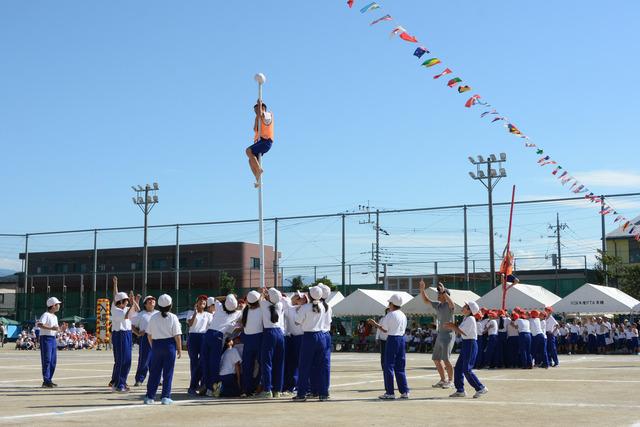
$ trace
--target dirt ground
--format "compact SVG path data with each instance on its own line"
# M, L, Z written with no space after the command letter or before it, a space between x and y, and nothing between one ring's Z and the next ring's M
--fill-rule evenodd
M296 404L288 399L269 400L193 398L186 394L189 375L187 354L177 363L173 386L174 406L142 405L141 400L146 388L140 387L127 394L112 394L106 386L110 378L113 361L112 353L101 351L67 351L58 353L58 364L54 379L60 386L56 389L42 389L39 352L16 351L5 347L0 352L0 425L85 425L98 422L111 426L140 425L261 425L414 425L516 425L612 426L631 425L640 422L640 357L623 355L601 356L588 355L562 356L558 368L526 370L482 370L477 373L490 392L479 399L471 399L472 391L467 387L468 398L448 399L449 390L434 389L430 386L437 381L437 374L428 354L409 354L407 372L412 399L405 401L381 401L376 398L382 393L383 384L378 354L340 353L333 355L332 368L331 401L325 402L311 401ZM132 383L138 353L134 349L134 362L130 379Z

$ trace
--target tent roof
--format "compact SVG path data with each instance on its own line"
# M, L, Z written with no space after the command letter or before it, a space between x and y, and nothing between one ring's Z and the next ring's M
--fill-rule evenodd
M10 325L20 325L20 322L16 321L17 320L9 319L4 317L0 317L0 322L7 326Z
M420 294L418 295L402 307L403 312L408 315L435 315L436 313L432 306L424 303ZM471 291L450 289L451 297L455 305L454 314L460 314L465 302L478 300L480 296ZM435 301L437 300L437 292L436 288L427 288L427 291L429 299Z
M640 312L640 303L636 305L632 308L631 313L635 314L639 314Z
M622 231L622 226L624 225L624 221L621 221L618 228L613 231L606 234L606 238L630 238L634 237L627 231L633 226L640 226L640 215L631 220L631 224L626 231Z
M403 305L410 301L412 297L408 292L402 292L379 290L370 290L358 289L333 307L333 315L338 317L343 316L380 316L384 314L384 310L388 305L388 299L394 294L400 294L403 301Z
M507 293L506 302L506 308L511 310L517 306L523 309L539 309L548 306L552 306L562 298L540 286L518 283L510 288ZM476 301L480 307L495 308L500 308L502 305L502 287L498 286L486 294Z
M636 299L616 288L597 285L586 283L555 304L553 307L556 312L571 313L630 313L640 302Z

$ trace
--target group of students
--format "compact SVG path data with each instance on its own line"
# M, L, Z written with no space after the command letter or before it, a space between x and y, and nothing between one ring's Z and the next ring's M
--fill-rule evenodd
M568 354L587 353L595 354L618 353L639 354L638 324L625 319L618 323L613 322L607 317L584 317L572 319L566 322L561 322L558 331L558 342L559 352Z

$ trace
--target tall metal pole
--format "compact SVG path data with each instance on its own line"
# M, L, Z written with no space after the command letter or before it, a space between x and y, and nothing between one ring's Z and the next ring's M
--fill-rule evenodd
M376 256L375 263L375 280L376 286L379 282L379 263L380 259L379 236L380 229L379 222L379 209L376 209L376 245L375 252Z
M148 230L149 198L149 185L145 185L145 189L144 208L144 227L143 268L143 274L142 295L145 296L147 295L148 271Z
M487 162L488 190L489 225L490 261L490 267L491 283L492 289L496 287L496 281L494 252L494 242L493 219L493 211L492 194L493 186L492 188L491 162L490 158Z
M259 236L259 247L260 269L260 281L259 283L261 288L265 287L264 251L264 249L263 205L262 182L262 174L260 174L258 180L258 190ZM259 107L261 110L262 100L262 88L263 82L258 79L258 93ZM258 126L258 135L260 135L262 123L261 117L262 111L259 111ZM262 156L258 155L258 162L261 168L262 166Z
M93 260L92 283L92 298L97 301L97 262L98 258L97 247L97 237L98 233L97 229L94 229L94 245ZM95 317L96 312L97 306L96 301L91 301L92 308L92 312Z
M278 249L278 218L274 218L274 254L273 269L274 283L274 287L278 287L278 274L279 270Z
M468 256L468 238L467 215L467 206L465 205L463 209L464 223L464 274L465 286L468 291L469 289L469 279Z
M600 210L601 216L601 246L602 256L603 261L606 254L606 242L605 219L604 211L605 207L605 196L601 194L601 212ZM609 279L608 270L607 266L605 262L602 263L605 277L605 285L608 286L609 284Z
M559 213L557 213L557 222L556 226L557 238L557 270L559 270L562 268L561 265L561 243L560 230Z
M175 262L175 292L176 306L175 304L176 311L178 311L179 305L180 276L180 247L179 234L180 226L176 224L176 237L175 252L176 250L175 257L176 261Z
M342 223L341 244L342 242L341 249L342 254L341 261L341 279L343 287L343 294L347 295L346 294L346 252L345 237L346 223L346 217L343 213L342 218Z
M24 298L23 302L24 306L24 311L23 316L25 316L27 311L28 301L28 290L29 256L28 246L29 238L29 234L25 234L25 251L24 274Z

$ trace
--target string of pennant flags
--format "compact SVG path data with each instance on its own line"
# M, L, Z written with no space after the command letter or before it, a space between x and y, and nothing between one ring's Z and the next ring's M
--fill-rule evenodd
M559 183L574 194L584 194L584 199L599 206L601 215L611 215L622 231L634 237L636 241L640 241L640 225L633 224L632 220L619 213L611 204L600 196L595 195L589 188L561 166L558 161L549 155L528 136L521 131L507 116L502 114L490 104L480 94L472 94L463 105L468 108L479 106L485 110L480 113L480 118L492 124L500 122L509 134L521 139L525 148L533 150L538 157L537 164L541 167L552 167L551 175L555 176ZM408 32L403 26L395 24L395 20L389 13L371 21L369 27L382 25L384 23L394 22L394 26L390 33L390 38L398 37L406 42L418 44L420 43L416 37ZM459 94L474 91L461 77L456 75L451 67L447 66L443 70L433 76L434 81L448 75L447 85L449 88L456 89ZM429 56L419 65L426 68L444 65L441 59L432 55L430 50L424 46L417 46L412 55L422 60L425 55ZM360 13L364 15L382 9L382 5L376 2L371 2L360 8ZM348 8L353 8L356 0L347 0Z

